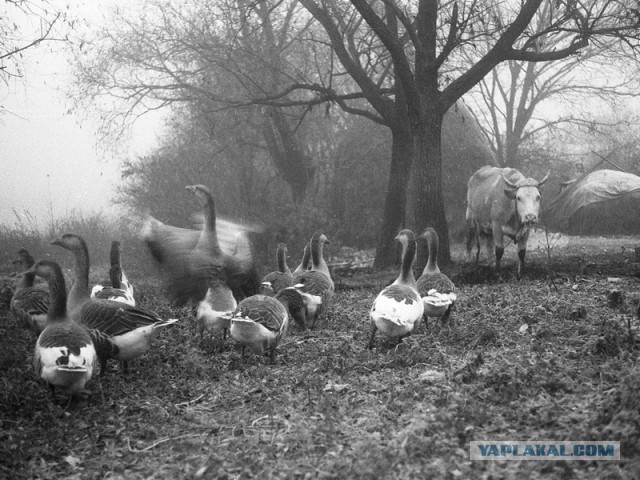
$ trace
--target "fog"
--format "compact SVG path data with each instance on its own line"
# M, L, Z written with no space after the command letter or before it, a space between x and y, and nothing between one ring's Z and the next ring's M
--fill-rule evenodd
M161 123L160 114L143 117L135 124L130 137L122 150L125 155L117 158L107 152L96 135L97 124L70 112L71 104L62 91L70 80L67 61L62 51L62 44L50 43L35 49L29 49L24 52L25 77L9 83L9 94L0 100L4 113L0 114L0 224L14 226L20 217L30 225L33 219L40 226L49 224L51 220L77 212L88 214L98 212L107 216L119 213L112 205L116 187L120 180L120 162L143 154L156 145Z

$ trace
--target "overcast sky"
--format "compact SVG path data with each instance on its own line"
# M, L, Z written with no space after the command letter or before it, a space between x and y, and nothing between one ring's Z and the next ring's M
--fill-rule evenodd
M71 106L60 89L69 81L67 62L62 50L51 52L54 44L25 52L26 78L10 85L8 96L0 98L0 104L10 113L0 114L0 224L14 226L17 220L14 210L21 216L29 214L42 224L48 223L52 217L65 216L73 211L108 213L119 178L119 165L122 158L116 159L105 154L97 139L95 125L68 112ZM157 144L157 135L161 128L161 121L156 118L143 118L134 128L128 153L130 157L144 153ZM104 3L95 1L92 6Z

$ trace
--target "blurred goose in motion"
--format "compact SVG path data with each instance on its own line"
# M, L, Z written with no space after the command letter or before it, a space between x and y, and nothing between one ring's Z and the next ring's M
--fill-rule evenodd
M309 316L313 318L311 328L313 328L318 318L329 308L335 289L328 267L323 257L323 249L325 243L329 243L327 237L321 232L315 232L309 244L311 260L311 269L300 271L294 275L293 282L293 286L303 294L306 303ZM302 269L304 262L303 257Z
M91 298L97 298L118 301L132 306L136 305L133 288L126 275L122 267L121 260L121 250L119 241L113 241L111 245L110 254L110 268L109 273L110 285L98 284L93 287L90 294Z
M399 343L406 336L411 334L420 324L424 311L424 306L416 288L416 281L412 269L415 259L417 246L415 235L411 230L404 229L399 232L395 239L402 244L402 261L400 274L392 284L381 291L376 298L370 311L370 336L368 344L369 349L373 348L375 334L377 330L389 337L397 338Z
M90 299L88 283L89 271L89 255L86 243L82 237L74 234L66 234L51 243L72 252L75 259L75 273L76 279L68 295L68 308L70 316L77 322L90 329L94 329L109 337L119 350L113 358L123 362L134 359L147 351L153 341L159 334L161 329L177 322L177 319L163 320L154 312L131 306L121 302L96 298ZM102 363L102 373L106 364ZM122 365L126 372L126 362Z
M196 196L202 205L204 216L204 223L201 231L190 230L166 225L150 216L145 223L142 234L152 256L160 265L164 274L168 292L173 299L175 305L183 305L190 301L196 304L204 299L209 286L210 270L211 265L224 267L227 283L238 299L258 293L260 285L252 247L246 231L237 224L217 221L214 200L208 188L202 185L194 185L185 187ZM221 244L219 240L218 222L224 226L225 241Z
M89 333L85 328L72 320L67 311L67 296L64 277L61 268L57 263L47 260L40 260L31 270L33 274L41 277L47 281L49 285L51 300L47 315L46 325L39 337L36 344L33 364L37 375L49 385L55 402L56 400L55 388L71 395L83 392L86 383L91 379L98 359L95 346Z
M209 282L209 287L204 299L199 302L196 311L196 322L202 339L205 331L215 334L222 331L223 341L230 327L230 316L237 307L237 302L231 290L227 284L223 269L221 266L213 269Z
M439 238L435 229L429 226L421 236L426 239L428 250L428 261L421 276L417 279L417 290L424 304L424 316L426 320L429 317L441 317L441 322L446 322L449 318L456 301L457 297L454 283L444 274L440 270L438 266L437 260L439 248Z
M288 327L289 319L287 308L277 298L261 295L255 295L244 299L240 302L230 318L230 336L241 345L243 359L247 348L260 355L267 354L273 362L276 347L285 335Z
M34 286L34 282L36 274L32 268L35 262L33 258L25 248L18 251L18 259L12 262L21 266L22 270L21 276L18 284L10 300L10 309L15 316L24 328L30 329L38 336L44 329L46 324L50 301L50 293Z
M283 243L279 243L277 248L276 255L278 269L277 271L273 271L264 276L261 283L260 293L269 296L274 296L281 290L292 285L293 275L287 264L287 246Z

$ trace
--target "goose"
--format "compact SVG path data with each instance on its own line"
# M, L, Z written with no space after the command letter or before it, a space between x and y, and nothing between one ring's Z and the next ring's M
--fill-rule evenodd
M232 291L227 284L224 275L224 268L218 267L217 271L212 272L209 282L209 287L204 299L198 303L196 311L196 322L202 339L205 330L213 333L222 332L224 341L230 326L230 315L237 307L237 302Z
M315 232L309 244L311 260L311 269L299 271L293 278L293 286L303 294L307 307L309 316L313 318L311 328L313 328L317 320L323 312L327 311L334 293L335 287L327 265L323 257L323 245L328 242L327 236L320 232Z
M97 365L98 357L95 346L89 333L86 329L72 320L67 311L67 296L64 277L60 266L55 262L47 260L41 260L32 267L31 272L48 281L51 298L45 327L39 336L35 348L33 363L36 374L49 385L55 403L56 399L56 388L71 396L83 391L86 383L90 380Z
M430 317L441 317L441 321L444 322L448 320L457 298L454 283L444 274L440 270L437 263L439 244L439 238L435 228L429 227L423 232L422 237L426 239L428 248L428 261L421 275L417 281L417 290L424 304L424 316L426 321Z
M289 316L286 307L276 298L258 294L244 299L240 302L230 318L230 336L241 345L243 359L245 355L245 349L248 348L258 354L268 354L273 362L276 347L284 337L288 328Z
M136 305L133 288L121 266L121 250L119 241L113 241L111 245L110 254L110 265L109 276L111 285L98 284L93 287L90 294L91 298L97 298L118 301L132 306Z
M294 320L301 330L306 330L306 325L308 313L308 302L305 298L305 294L304 294L294 287L288 287L281 290L276 294L275 298L286 308L290 318Z
M227 282L237 298L243 298L257 293L260 285L252 247L245 229L231 222L224 222L226 238L223 246L219 240L214 199L208 188L203 185L186 186L186 189L195 195L202 205L204 216L204 223L201 232L166 225L150 216L146 221L143 229L142 236L152 256L160 265L164 273L169 293L178 307L191 301L196 304L204 298L208 289L210 265L224 266Z
M404 229L399 232L395 239L402 244L402 261L400 274L392 284L382 290L375 299L370 312L370 336L368 346L369 350L373 348L374 338L377 330L389 337L398 338L398 342L418 328L424 312L424 305L416 289L416 281L412 269L415 259L417 245L415 235L411 230Z
M11 298L10 305L11 311L20 322L24 328L32 330L37 336L41 333L45 327L49 308L50 298L49 292L33 286L36 275L32 268L35 262L33 258L26 249L21 249L18 253L19 258L12 263L16 264L20 264L23 270L18 284Z
M113 358L123 362L123 370L127 370L127 362L145 353L163 328L176 323L178 319L163 320L153 312L115 301L95 298L90 298L88 285L89 267L89 257L87 245L84 239L78 235L72 234L65 234L61 238L54 240L53 244L72 252L75 258L75 273L76 279L68 295L68 308L70 316L77 322L91 329L97 330L109 338L118 347L119 351ZM102 364L104 373L106 364Z
M264 276L261 283L260 293L269 296L274 296L282 289L291 286L293 279L293 275L287 264L286 258L287 256L287 246L283 243L279 243L277 248L276 255L278 270L271 272Z

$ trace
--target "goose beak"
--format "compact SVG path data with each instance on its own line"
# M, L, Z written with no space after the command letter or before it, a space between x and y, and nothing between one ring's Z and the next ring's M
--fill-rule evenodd
M195 193L196 191L196 186L190 185L191 186L187 186L184 188L192 193Z
M62 240L60 239L56 239L52 241L51 244L54 245L58 246L62 246Z

